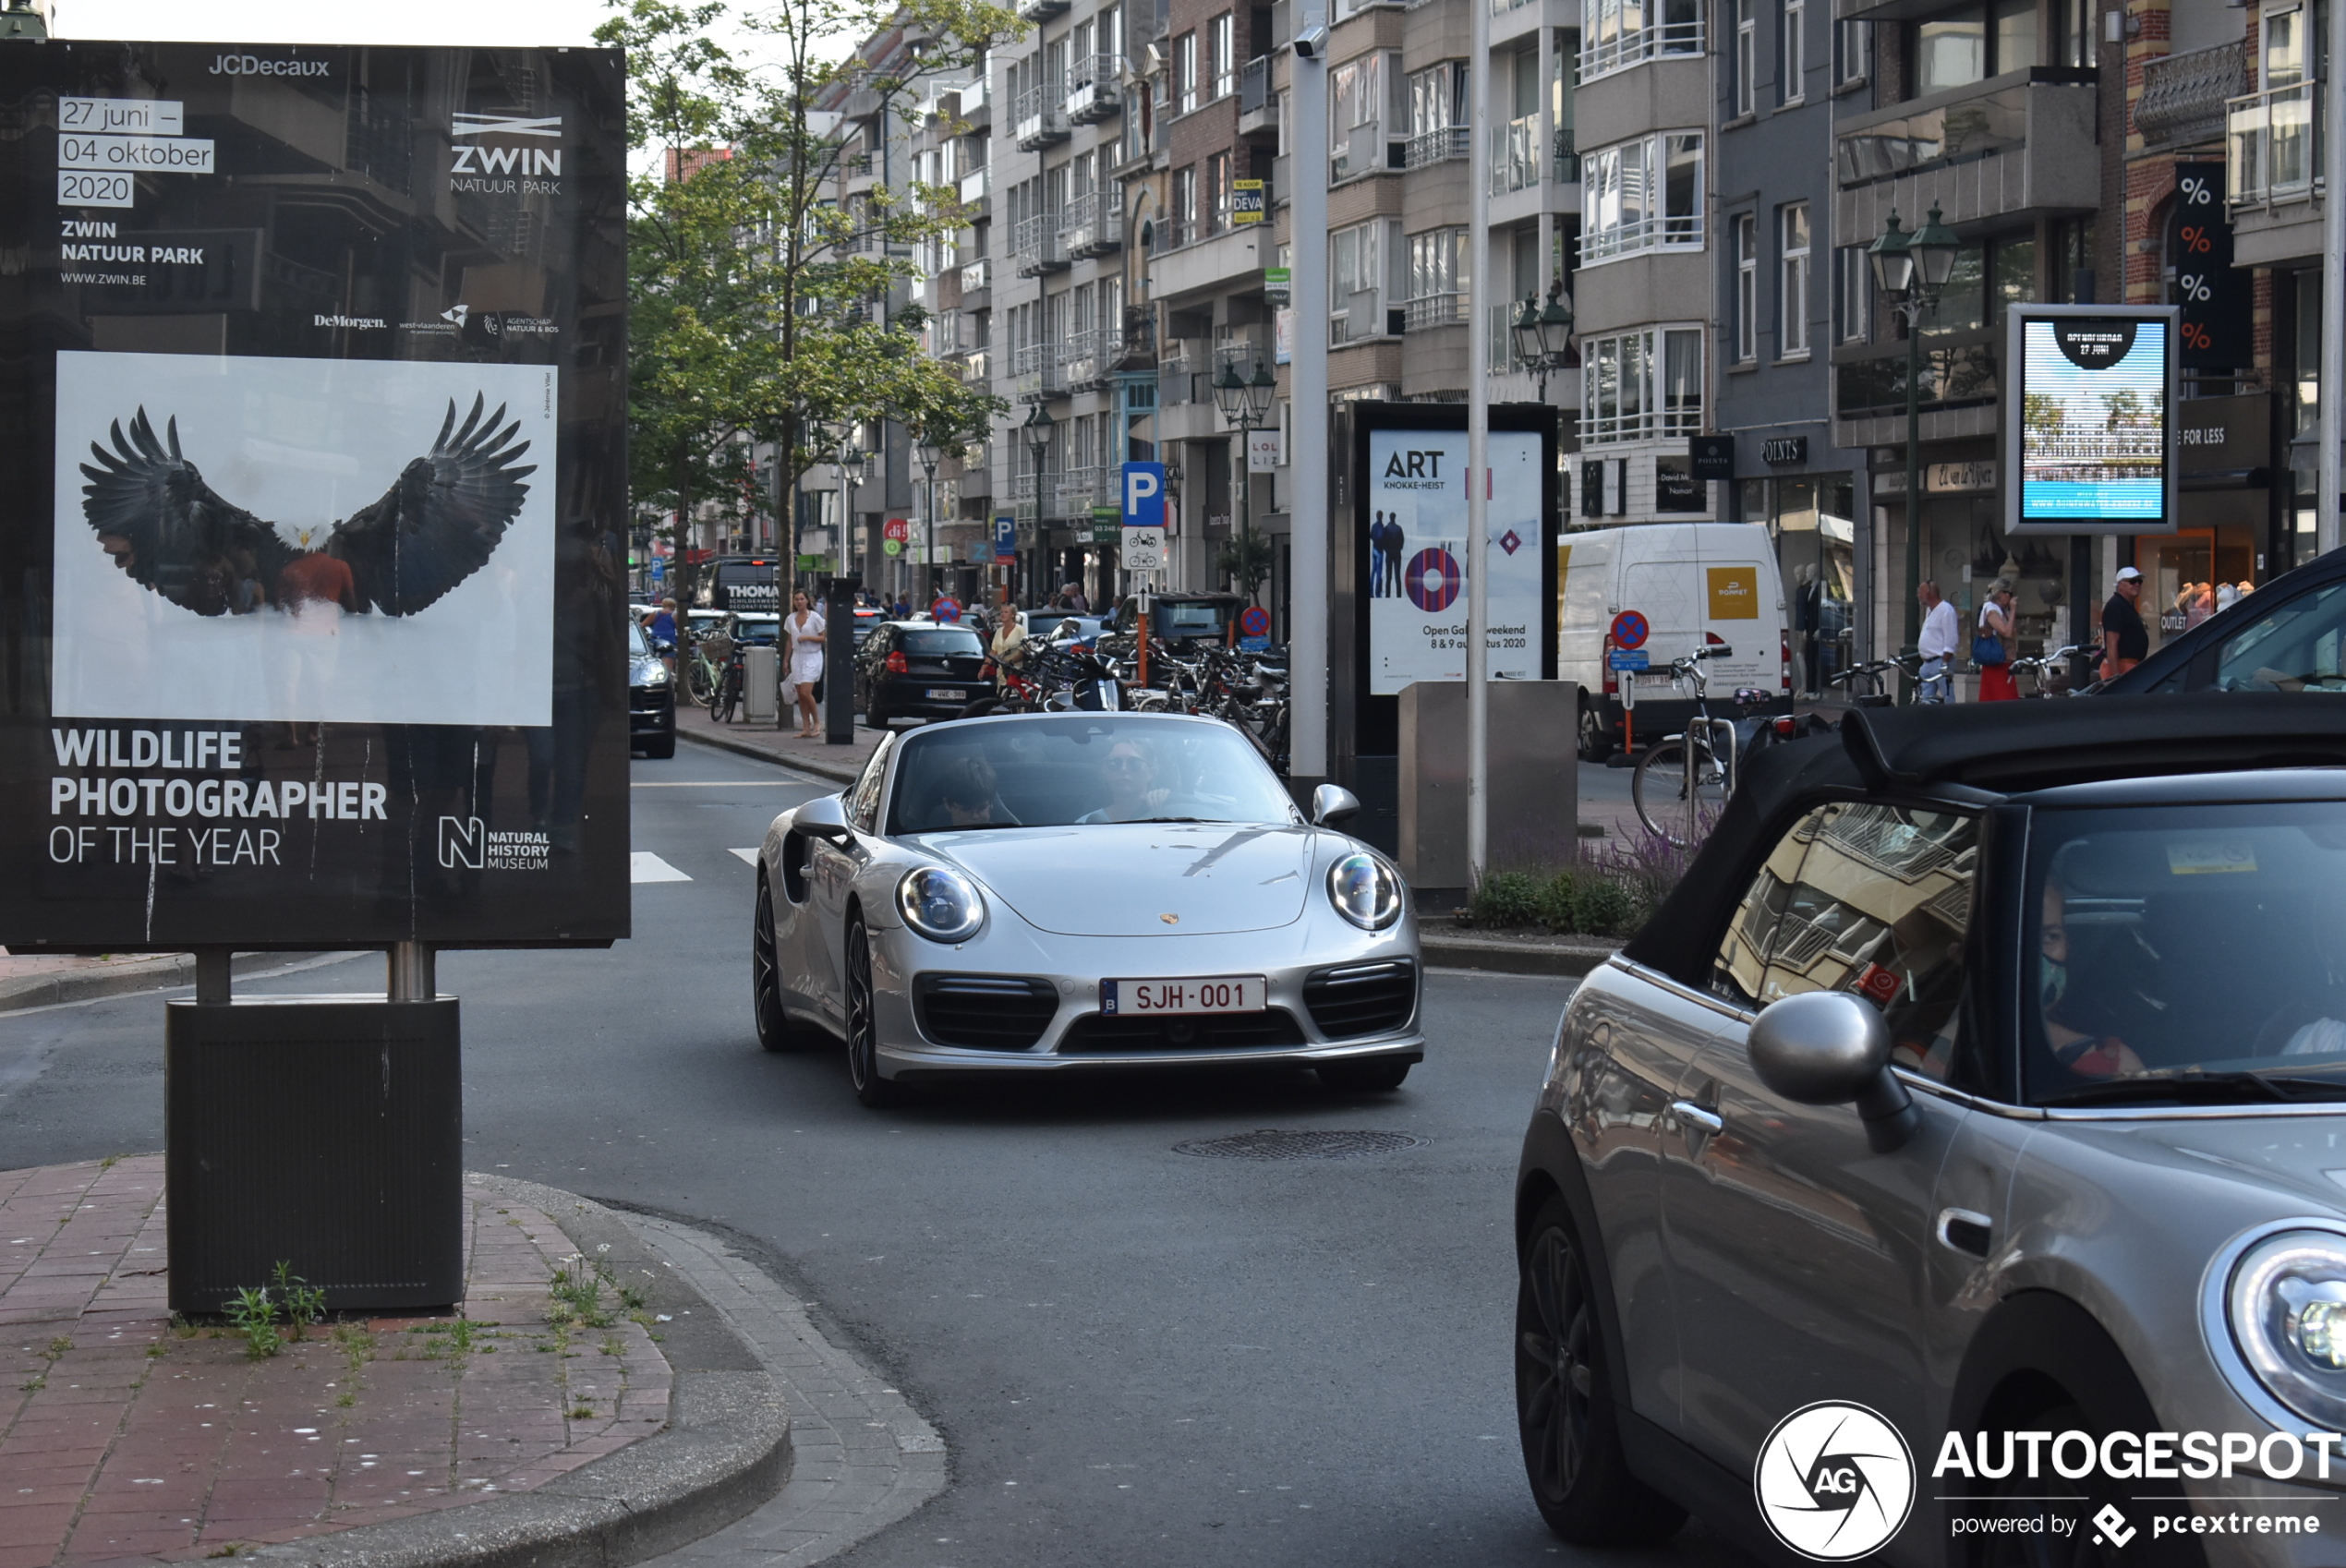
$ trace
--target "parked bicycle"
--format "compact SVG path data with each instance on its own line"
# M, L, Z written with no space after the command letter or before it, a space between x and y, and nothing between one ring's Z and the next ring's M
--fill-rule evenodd
M1886 707L1893 706L1897 694L1891 681L1901 675L1910 682L1918 682L1921 660L1917 654L1886 657L1857 665L1829 677L1828 684L1843 687L1854 707Z
M2028 673L2034 689L2020 694L2025 700L2040 699L2055 694L2049 687L2050 676L2065 668L2080 649L2074 644L2030 657L2013 659L2011 667L2017 686L2020 674ZM2074 692L2064 689L2060 694L2074 695Z
M1731 645L1712 643L1670 663L1673 685L1683 680L1692 684L1697 713L1685 732L1666 736L1648 748L1635 766L1630 788L1637 814L1647 830L1677 844L1690 844L1699 838L1701 817L1706 809L1714 813L1733 791L1738 739L1733 721L1712 718L1708 707L1706 660L1732 657Z

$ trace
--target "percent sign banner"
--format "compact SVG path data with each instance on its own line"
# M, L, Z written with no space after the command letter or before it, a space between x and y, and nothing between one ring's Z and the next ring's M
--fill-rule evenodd
M2171 217L2171 252L2177 258L2177 299L2182 311L2178 332L2181 365L2194 370L2226 370L2254 363L2252 282L2248 273L2234 267L2233 235L2224 200L2225 166L2219 162L2177 163L2178 188Z

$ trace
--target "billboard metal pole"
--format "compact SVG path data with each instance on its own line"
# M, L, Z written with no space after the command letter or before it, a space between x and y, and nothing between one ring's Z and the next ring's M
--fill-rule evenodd
M1472 131L1469 144L1470 216L1469 220L1467 551L1468 622L1466 671L1468 731L1467 850L1469 887L1478 886L1489 868L1488 594L1487 590L1488 514L1491 488L1489 442L1490 416L1488 327L1483 318L1490 300L1490 6L1472 0L1471 57Z
M2341 435L2346 435L2346 409L2341 409L2341 392L2346 391L2346 202L2336 190L2340 173L2334 166L2328 171L2323 219L2325 259L2323 270L2318 428L2320 453L2317 473L2316 549L2323 554L2340 547ZM2346 63L2346 5L2332 1L2328 17L2328 66L2323 74L2324 134L2320 144L2329 163L2337 165L2346 146L2346 96L2340 91L2339 69Z
M1294 429L1293 484L1290 776L1299 782L1318 782L1329 774L1329 732L1331 551L1336 526L1329 501L1327 199L1326 15L1324 4L1299 16L1289 66L1296 135L1290 225L1293 252L1292 297L1295 319L1290 384Z

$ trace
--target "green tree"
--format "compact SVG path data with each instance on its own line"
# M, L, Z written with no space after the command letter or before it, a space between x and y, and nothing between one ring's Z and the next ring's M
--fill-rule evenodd
M1017 25L1010 13L973 0L923 0L899 6L857 0L792 0L737 21L772 44L780 58L752 63L715 39L734 18L724 1L621 0L597 38L629 51L629 127L637 158L630 181L630 399L634 502L687 524L707 501L727 520L789 509L802 476L828 454L836 429L889 418L911 427L984 430L1005 405L921 351L922 311L887 309L893 286L914 274L909 255L915 241L952 234L966 219L951 188L912 184L880 188L852 211L838 203L842 150L831 101L869 92L909 124L911 92L923 77L964 66ZM886 28L924 42L901 68L821 55L827 40L870 37ZM752 449L771 443L775 469L752 480Z

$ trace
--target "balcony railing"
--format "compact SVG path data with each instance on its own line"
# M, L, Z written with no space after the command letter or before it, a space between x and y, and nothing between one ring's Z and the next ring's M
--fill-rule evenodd
M1087 517L1093 506L1106 499L1113 499L1114 482L1108 478L1106 465L1076 465L1064 470L1055 477L1058 482L1053 488L1051 516L1079 518Z
M1538 186L1547 174L1552 159L1542 157L1542 115L1537 113L1512 120L1503 127L1493 127L1490 174L1491 194L1497 195Z
M1469 301L1467 295L1457 290L1422 296L1404 303L1405 331L1413 332L1460 324L1468 320Z
M2318 136L2320 98L2316 84L2303 83L2233 98L2227 103L2228 199L2236 204L2286 199L2311 194L2323 173L2322 151Z
M1248 62L1242 69L1239 82L1240 111L1242 115L1257 113L1266 108L1269 103L1270 62L1268 55L1261 55Z
M1019 8L1018 14L1022 18L1031 22L1040 24L1064 13L1070 8L1070 0L1026 0Z
M964 295L988 289L992 283L992 258L986 257L962 265L961 269L961 285Z
M1062 344L1028 344L1013 351L1012 363L1016 395L1020 402L1033 403L1065 395L1067 389L1064 370Z
M1925 411L1994 403L1998 396L1996 350L2003 334L1995 331L1949 335L1935 341L1927 335L1921 349L1917 403ZM1905 412L1906 349L1903 343L1880 345L1870 356L1846 359L1835 365L1836 411L1843 419Z
M1583 445L1611 445L1701 433L1703 419L1700 396L1693 395L1666 402L1661 408L1620 410L1609 413L1597 408L1583 407L1579 421L1579 431Z
M1012 116L1013 137L1021 150L1034 151L1067 139L1070 130L1061 91L1056 83L1048 90L1042 87L1031 88L1018 96Z
M1843 135L1837 139L1840 183L1845 187L1906 175L1937 163L2026 143L2028 120L2028 88L2023 84L1961 100Z
M1161 255L1181 247L1195 236L1190 224L1170 217L1159 217L1151 222L1149 250L1152 256Z
M1091 124L1118 115L1121 108L1121 57L1106 53L1081 57L1070 64L1067 73L1064 101L1065 117L1074 125Z
M1058 215L1046 213L1021 220L1013 231L1012 249L1019 276L1025 277L1036 276L1068 266L1069 259L1061 241Z
M1445 162L1468 160L1470 156L1470 128L1462 125L1438 127L1413 135L1407 143L1405 157L1406 167L1413 170Z
M962 381L973 385L985 386L990 383L993 371L993 357L990 349L981 348L969 351L961 360Z
M1085 330L1070 335L1063 357L1066 383L1070 390L1083 390L1105 381L1123 359L1126 344L1121 327L1105 327Z
M1634 28L1600 28L1584 32L1578 65L1579 78L1583 83L1596 77L1664 56L1699 57L1705 48L1702 11L1697 0L1653 0L1655 9L1647 13L1661 18L1651 25Z
M1058 233L1063 253L1070 259L1105 254L1122 247L1122 218L1119 190L1091 191L1070 199L1059 219Z
M989 199L993 191L991 164L969 171L961 175L958 183L959 200L965 206L975 206Z
M1668 215L1651 212L1613 226L1584 228L1580 244L1580 259L1583 265L1649 249L1699 248L1703 244L1704 233L1701 215Z
M2171 55L2145 64L2143 90L2134 107L2134 124L2147 146L2188 146L2214 140L2225 134L2228 103L2247 87L2245 41L2236 41L2212 47Z

